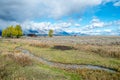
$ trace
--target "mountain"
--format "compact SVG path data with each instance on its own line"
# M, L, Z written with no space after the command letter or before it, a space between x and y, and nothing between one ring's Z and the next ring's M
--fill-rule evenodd
M71 35L67 32L63 30L59 29L60 30L54 30L54 35L57 36L67 36Z
M88 36L90 34L87 34L79 32L67 32L61 29L55 29L53 34L56 36ZM30 34L34 34L40 36L47 36L49 31L49 29L44 29L40 30L42 29L37 30L33 30L29 29L27 30L25 30L24 33L25 35Z
M39 36L47 36L49 31L48 29L37 30L33 30L29 29L28 30L24 30L24 34L26 35L31 34L35 34ZM69 33L63 30L59 30L61 29L57 30L54 30L54 33L52 33L56 36L66 36L71 35Z
M72 36L87 36L89 35L84 33L78 32L70 32L69 34Z
M0 37L2 35L2 31L0 29Z

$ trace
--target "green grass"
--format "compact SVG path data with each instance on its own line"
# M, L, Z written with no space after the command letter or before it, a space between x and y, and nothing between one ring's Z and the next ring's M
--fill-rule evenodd
M66 70L68 71L79 74L82 76L83 80L120 80L120 73L113 73L115 74L112 73L100 70L96 70L84 69L80 69L76 70Z
M4 43L0 43L0 51L2 51L0 55L0 80L78 80L82 79L80 77L80 75L73 73L64 71L64 70L53 68L46 65L42 64L35 60L31 60L32 65L27 65L23 66L22 64L18 64L22 62L18 60L19 61L15 61L19 58L15 59L12 57L10 56L12 55L19 54L17 53L14 54L14 49L17 45L18 47L18 44L14 44L7 42L2 42ZM22 63L26 63L25 61Z
M87 64L98 65L113 68L118 70L119 72L120 70L120 59L118 58L105 57L100 55L93 52L81 50L73 50L75 49L67 50L62 50L54 49L51 47L41 47L38 45L36 46L32 45L31 47L32 42L23 39L25 42L22 41L22 38L20 41L19 39L16 41L12 39L3 39L1 40L0 41L0 80L119 80L120 72L114 73L107 72L98 70L90 70L86 69L78 70L69 70L65 69L65 70L57 68L51 67L47 65L41 63L36 60L30 58L30 56L25 57L25 60L23 55L22 59L21 57L20 59L18 55L17 58L15 55L19 54L20 52L15 51L15 47L20 46L25 49L30 50L32 54L36 55L34 56L42 57L46 59L51 61L63 63L78 64ZM42 43L42 46L44 46L44 43ZM30 64L29 66L29 62L33 64ZM27 42L29 43L24 43Z
M23 46L23 48L30 50L35 56L42 57L48 60L56 62L65 63L81 64L87 64L98 65L107 67L114 68L118 70L119 70L120 62L120 60L115 58L103 57L97 54L89 52L90 53L86 52L85 52L77 50L65 50L65 51L53 49L51 48L43 48L35 47L27 46Z
M77 75L72 73L68 73L62 70L51 68L48 66L43 65L39 63L39 64L35 62L34 63L33 65L29 66L27 66L23 67L16 63L11 58L3 56L0 56L0 61L3 61L1 62L0 63L0 64L4 66L0 66L0 79L7 80L21 79L21 80L25 79L23 80L76 80L73 78L77 78L75 79L77 80L81 78Z

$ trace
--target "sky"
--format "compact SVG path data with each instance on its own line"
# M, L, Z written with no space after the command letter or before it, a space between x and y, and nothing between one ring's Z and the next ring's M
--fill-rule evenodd
M2 30L11 25L21 24L23 30L35 30L39 32L39 30L49 30L49 29L65 31L69 33L79 33L93 35L120 35L120 0L0 0L0 30Z

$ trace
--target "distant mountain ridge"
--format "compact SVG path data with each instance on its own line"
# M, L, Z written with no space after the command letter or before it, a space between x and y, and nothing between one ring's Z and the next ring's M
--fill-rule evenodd
M50 30L45 29L41 30L34 30L28 29L30 30L26 30L25 29L24 34L28 35L26 34L35 34L39 36L47 36L49 31ZM56 36L67 36L71 34L63 30L54 30L54 33L52 33Z
M95 33L91 34L93 33L90 34L78 32L68 32L60 29L56 29L55 31L54 29L54 35L57 36L89 36L94 34ZM37 30L27 29L28 30L23 30L24 35L33 34L40 36L47 36L49 31L48 29L44 29L40 30L41 29ZM98 35L110 35L110 33L109 32L105 32L100 34ZM2 34L2 30L0 30L0 37ZM120 32L116 35L120 36Z
M2 35L2 30L0 30L0 35Z

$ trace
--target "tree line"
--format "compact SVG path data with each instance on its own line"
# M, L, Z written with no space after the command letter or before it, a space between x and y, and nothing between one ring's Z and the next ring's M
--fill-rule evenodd
M17 26L9 26L5 29L2 31L2 37L9 38L21 38L19 37L23 36L23 32L21 26L19 25L15 25ZM53 32L54 32L51 28L48 33L49 38L50 37L53 37Z
M11 38L18 38L22 36L23 34L23 33L22 29L20 25L15 25L17 26L10 26L3 30L2 33L2 37Z

